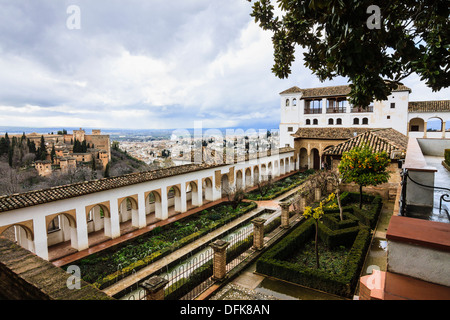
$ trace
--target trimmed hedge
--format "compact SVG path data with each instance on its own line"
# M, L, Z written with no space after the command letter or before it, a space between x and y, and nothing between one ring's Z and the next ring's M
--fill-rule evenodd
M382 200L381 196L368 195L363 193L363 204L369 204L372 208L369 210L360 209L359 206L360 197L359 193L355 192L345 192L341 194L341 203L343 207L343 212L348 212L354 216L359 219L360 222L374 230L382 208ZM339 212L339 208L336 209L326 209L323 211L327 214L328 213L334 213Z
M340 229L350 228L356 226L358 226L359 219L349 212L347 211L343 211L343 216L344 220L342 222L340 219L340 214L339 212L335 213L329 213L329 212L323 216L322 220L324 224L324 225L333 230ZM353 209L349 208L352 213Z
M444 152L444 156L445 160L444 160L447 165L450 166L450 149L445 149Z
M369 246L371 237L370 229L362 225L339 229L332 230L325 223L319 223L319 237L327 246L331 248L344 245L350 249L342 271L338 274L330 274L320 269L310 268L297 264L285 261L296 252L308 241L312 241L315 233L315 223L313 219L309 219L305 221L276 245L270 249L257 261L256 268L257 272L295 283L305 286L341 296L351 298L357 283L359 276L360 270L364 262L365 256ZM346 214L354 224L356 218L348 213ZM331 221L334 214L327 214L327 219ZM338 225L339 223L332 224L330 225Z

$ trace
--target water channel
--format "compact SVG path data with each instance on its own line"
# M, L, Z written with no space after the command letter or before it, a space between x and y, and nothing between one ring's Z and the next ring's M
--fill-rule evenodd
M188 257L179 264L171 268L167 267L165 271L157 275L166 279L174 274L180 274L179 278L175 278L174 281L176 281L187 276L196 269L189 268L189 266L194 265L198 267L209 261L206 257L212 257L212 251L211 247L207 246L206 247ZM248 222L222 237L219 239L229 242L231 247L237 242L243 240L242 235L250 236L253 229L253 223ZM139 287L139 282L132 286L136 288L118 299L122 300L139 300L143 295L143 289ZM280 212L275 210L265 209L260 215L254 216L259 218L266 219L266 224L268 224L280 215ZM142 279L140 283L144 282L147 279Z

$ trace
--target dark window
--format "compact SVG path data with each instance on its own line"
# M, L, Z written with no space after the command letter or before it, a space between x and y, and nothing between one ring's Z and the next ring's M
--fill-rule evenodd
M367 125L368 123L368 118L363 118L362 123L363 125Z
M390 106L391 109L395 108L395 103L391 103Z
M317 119L313 119L313 125L318 125L318 120Z
M286 99L286 106L289 106L290 104L290 103L289 99Z
M59 221L59 216L56 217L51 221L49 226L48 229L48 233L54 232L60 230Z
M387 119L391 119L391 116L389 115L388 114Z
M334 121L331 117L328 121L329 126L330 125L333 125L334 123Z
M410 131L414 132L418 132L419 130L419 126L417 125L411 125L411 127Z
M307 119L306 121L306 125L310 125L311 123L310 119Z
M293 132L293 127L288 127L287 130L289 132Z
M359 118L354 118L353 121L354 126L355 125L359 125Z
M339 117L336 121L336 125L342 125L342 119L340 118Z

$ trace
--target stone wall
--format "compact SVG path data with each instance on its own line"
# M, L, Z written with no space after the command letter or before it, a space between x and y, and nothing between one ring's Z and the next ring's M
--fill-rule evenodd
M0 237L0 298L8 300L112 300L114 299L97 289L91 285L81 280L79 289L69 289L67 285L68 278L72 276L61 269L35 255L29 251L6 239Z

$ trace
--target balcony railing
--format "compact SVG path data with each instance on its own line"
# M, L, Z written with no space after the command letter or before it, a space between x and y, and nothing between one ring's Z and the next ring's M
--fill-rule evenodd
M320 114L322 113L322 109L320 108L321 109L317 108L319 109L304 109L304 114Z
M326 112L329 113L346 113L346 108L344 107L340 108L327 108Z
M351 112L354 113L364 113L373 112L373 106L369 106L365 108L361 107L352 107Z

